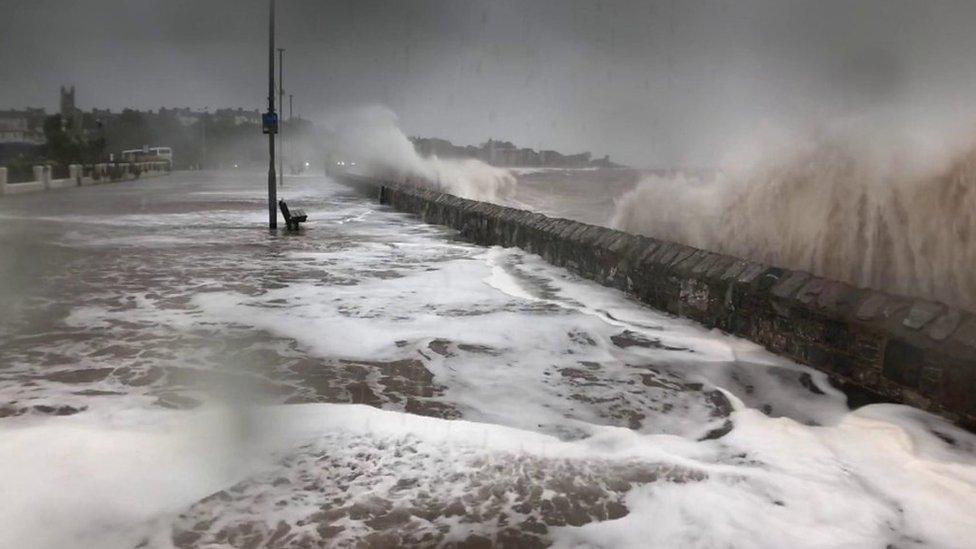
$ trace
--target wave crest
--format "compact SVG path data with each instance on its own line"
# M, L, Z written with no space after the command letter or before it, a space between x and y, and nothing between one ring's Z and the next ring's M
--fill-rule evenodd
M742 170L726 170L710 178L649 176L617 203L611 226L634 232L848 282L860 286L929 298L976 310L976 146L925 149L908 140L894 147L833 135L777 151Z
M399 128L396 114L384 107L370 107L357 110L342 120L338 133L338 147L358 162L365 175L396 181L428 186L464 198L503 203L509 201L515 193L517 182L515 175L509 170L492 166L475 159L440 159L435 156L423 157L417 153L409 139Z

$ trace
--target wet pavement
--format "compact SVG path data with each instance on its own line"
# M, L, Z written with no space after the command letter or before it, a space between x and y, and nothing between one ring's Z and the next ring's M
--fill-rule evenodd
M300 233L266 230L262 174L179 173L156 179L0 199L0 305L0 430L76 425L102 433L138 417L138 425L255 414L263 426L239 436L262 457L259 465L187 491L183 497L127 523L118 546L316 547L325 544L373 547L413 545L471 547L597 543L613 536L589 538L585 525L617 524L648 502L635 497L650 490L718 482L764 500L744 506L749 513L793 505L796 492L749 481L757 472L776 469L735 436L741 425L794 425L797 430L836 426L848 416L844 399L821 374L770 355L754 345L651 310L517 250L485 249L458 240L453 232L390 211L324 178L293 178L281 194L311 220ZM918 539L918 531L896 520L893 527L831 538L842 541ZM708 546L712 537L690 538L695 520L670 539ZM354 423L331 425L324 417L347 412ZM268 446L263 440L269 431L288 440ZM950 450L970 455L963 435Z

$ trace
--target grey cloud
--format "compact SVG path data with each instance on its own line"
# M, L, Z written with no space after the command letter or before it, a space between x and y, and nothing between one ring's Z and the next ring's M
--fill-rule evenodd
M764 120L794 125L896 103L925 112L928 105L968 109L976 80L976 3L926 0L785 0L695 1L465 0L343 1L279 0L281 45L286 48L286 85L302 114L319 117L363 103L383 103L396 111L408 133L439 136L471 144L491 137L511 139L526 146L591 151L640 165L710 164L729 144ZM1 0L0 106L55 106L59 84L76 83L81 107L237 106L260 108L264 103L266 68L266 3L258 0L86 0Z

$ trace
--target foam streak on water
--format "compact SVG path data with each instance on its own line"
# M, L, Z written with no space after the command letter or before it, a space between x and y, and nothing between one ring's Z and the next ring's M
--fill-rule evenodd
M27 264L3 272L8 311L0 353L0 547L188 547L203 546L434 545L485 540L522 546L669 547L966 547L976 526L976 437L906 406L874 405L850 412L822 374L768 354L751 344L648 309L619 293L572 275L520 250L476 247L454 239L454 233L380 208L323 179L293 180L287 197L308 211L311 222L300 237L262 231L261 176L204 177L174 174L167 188L130 184L78 190L73 200L49 205L45 231L30 231L31 196L0 203L0 245L15 258L27 242L51 261L37 276L26 277Z

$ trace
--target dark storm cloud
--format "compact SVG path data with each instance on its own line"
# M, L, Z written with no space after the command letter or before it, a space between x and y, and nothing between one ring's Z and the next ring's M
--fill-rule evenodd
M319 117L363 103L383 103L396 111L408 133L443 136L467 144L493 137L512 139L525 146L604 152L638 165L707 164L742 133L767 120L789 125L899 103L969 107L976 87L976 2L872 0L856 1L799 0L655 1L351 1L279 0L281 46L286 47L286 85L302 114ZM266 86L266 2L255 0L30 0L3 0L0 24L0 106L55 106L58 84L76 83L81 107L241 106L262 108Z

